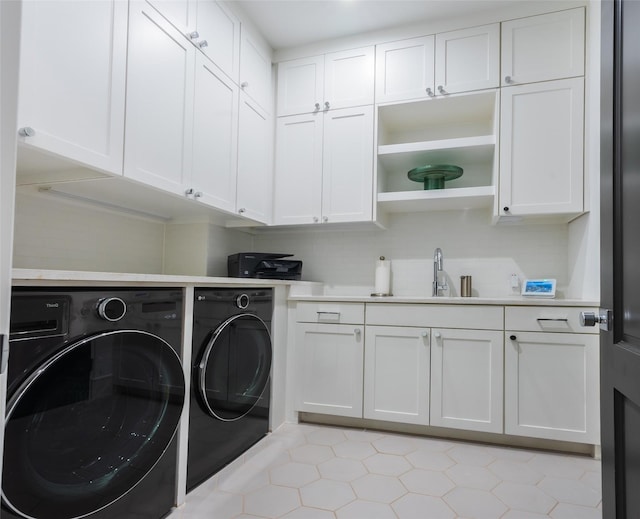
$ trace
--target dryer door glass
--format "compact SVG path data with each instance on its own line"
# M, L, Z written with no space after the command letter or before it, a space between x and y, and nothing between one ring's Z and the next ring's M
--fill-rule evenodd
M20 516L44 519L78 518L104 508L124 495L146 476L166 450L177 429L185 397L185 383L181 362L173 348L160 337L146 332L121 330L96 334L67 346L32 373L11 397L7 405L2 492L5 504Z
M220 420L231 421L241 418L253 410L268 413L268 402L263 402L263 395L269 379L272 356L271 341L267 325L259 318L252 314L239 314L228 319L217 328L204 351L198 367L197 378L200 398L207 412Z

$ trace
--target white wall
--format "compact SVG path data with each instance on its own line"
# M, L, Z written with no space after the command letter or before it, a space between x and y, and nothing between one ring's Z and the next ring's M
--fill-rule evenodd
M157 274L163 271L164 223L145 220L100 209L52 199L50 197L17 193L16 199L15 228L13 267L21 268L143 273Z
M277 234L258 235L254 240L254 250L270 252L294 253L303 263L303 279L324 282L328 285L326 292L333 294L370 294L373 289L375 260L382 255L391 260L393 295L419 296L430 295L433 272L433 251L440 246L444 255L444 268L454 295L459 295L460 275L473 275L474 295L485 297L502 297L512 295L509 276L514 272L522 279L526 277L552 277L558 279L558 290L565 290L570 278L567 262L568 252L568 228L566 224L490 225L489 211L469 211L431 212L391 215L388 230L310 232L306 230Z

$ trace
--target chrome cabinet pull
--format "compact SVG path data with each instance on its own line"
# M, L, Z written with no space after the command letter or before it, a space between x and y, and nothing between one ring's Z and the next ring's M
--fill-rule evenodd
M568 318L537 318L536 320L540 322L549 322L547 321L556 322L568 322Z

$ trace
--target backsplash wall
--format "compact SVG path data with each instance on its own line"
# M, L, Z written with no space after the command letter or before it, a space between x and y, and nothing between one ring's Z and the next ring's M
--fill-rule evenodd
M521 280L527 277L552 277L557 279L559 292L568 284L567 248L568 234L567 224L490 225L490 213L482 210L401 214L390 215L388 230L346 231L301 231L259 235L254 238L254 251L293 253L303 261L303 280L326 282L326 293L366 295L373 291L375 262L382 255L391 261L393 294L399 296L430 296L433 273L433 255L435 247L441 247L444 257L444 269L453 297L460 294L460 275L471 275L473 279L473 295L485 297L505 297L516 293L510 286L510 274L517 274Z

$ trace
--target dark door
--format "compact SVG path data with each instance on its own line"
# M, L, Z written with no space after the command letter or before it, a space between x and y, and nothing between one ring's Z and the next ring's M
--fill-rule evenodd
M601 307L614 310L611 331L601 331L601 408L602 438L603 518L640 518L640 192L640 29L640 3L636 0L608 0L602 2L602 80L601 211Z

